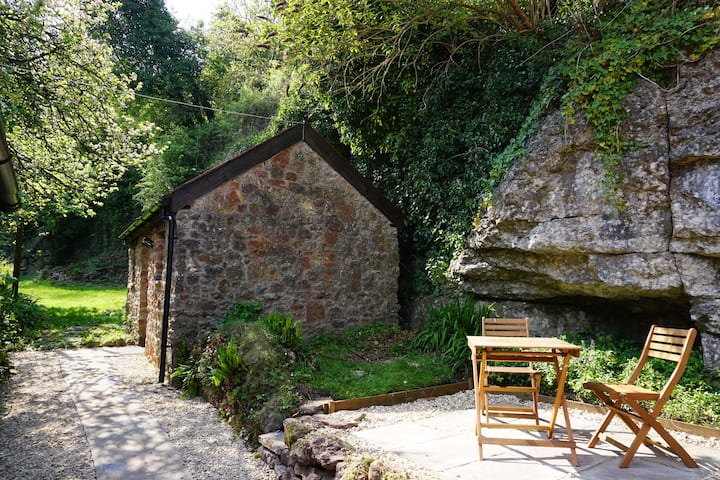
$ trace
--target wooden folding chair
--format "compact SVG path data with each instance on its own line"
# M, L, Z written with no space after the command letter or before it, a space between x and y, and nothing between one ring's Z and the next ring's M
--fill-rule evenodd
M609 410L602 423L589 442L588 447L593 448L599 440L604 440L626 452L619 466L624 469L629 466L633 457L641 444L659 447L680 457L687 467L698 468L697 464L683 448L658 421L658 416L685 370L697 332L695 328L687 329L666 328L652 325L638 363L625 383L602 383L590 382L583 384L584 388L593 391L605 404ZM661 391L657 392L635 385L635 383L650 357L657 358L676 363L675 368ZM635 439L629 447L609 437L605 431L615 416L622 420L635 435ZM654 441L647 436L652 427L667 444Z
M541 373L533 367L532 363L510 366L493 363L491 356L485 371L485 397L483 401L482 410L485 415L489 416L523 418L533 418L539 426L538 403L541 380ZM482 317L482 336L530 337L529 318L494 318ZM489 393L503 393L507 394L530 393L532 397L532 408L507 405L491 405L489 401ZM512 385L492 385L487 381L490 374L517 375L530 375L530 386Z

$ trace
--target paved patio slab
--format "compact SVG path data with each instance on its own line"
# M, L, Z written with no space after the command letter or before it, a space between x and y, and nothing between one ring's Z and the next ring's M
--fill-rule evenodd
M613 446L602 442L596 448L588 449L586 445L597 425L580 414L575 415L570 411L573 432L577 445L578 467L572 466L570 449L542 447L483 445L484 460L480 462L474 427L475 409L450 412L415 422L408 422L358 431L355 435L377 447L414 462L437 473L442 479L453 480L501 479L514 480L557 480L564 479L609 480L626 479L679 480L720 479L720 451L713 449L683 444L700 466L697 470L688 468L676 457L642 447L635 456L629 468L621 470L618 466L622 452ZM543 433L512 430L482 430L485 435L537 438ZM614 424L609 433L628 444L633 435L623 432L624 426ZM559 424L555 434L557 438L568 438L564 425ZM549 405L542 408L541 417L549 418Z

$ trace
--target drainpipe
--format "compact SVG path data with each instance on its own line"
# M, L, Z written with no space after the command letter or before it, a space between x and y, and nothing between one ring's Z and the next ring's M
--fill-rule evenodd
M169 318L171 285L173 258L173 254L175 235L175 228L176 224L175 217L171 214L166 216L164 208L161 213L161 219L168 222L168 236L167 247L166 270L161 334L160 360L159 383L164 383L166 365Z

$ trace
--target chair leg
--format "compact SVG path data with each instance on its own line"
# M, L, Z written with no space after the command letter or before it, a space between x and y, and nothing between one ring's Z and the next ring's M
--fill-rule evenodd
M539 425L539 414L538 410L539 398L539 391L541 382L541 378L539 373L533 374L532 383L534 390L532 395L533 399L533 412L535 419L536 425Z
M596 431L590 440L587 445L588 448L594 448L597 444L600 439L600 437L605 431L611 422L615 415L615 411L609 410L600 426Z
M658 421L659 420L641 407L638 402L631 400L627 403L642 419L644 424L636 438L636 442L641 440L647 444L656 442L644 441L650 428L654 429L657 433L667 444L666 449L678 456L688 468L698 468L698 465L690 455ZM640 438L643 431L644 435ZM629 465L629 461L626 463Z
M624 456L619 465L620 468L627 468L630 464L640 445L644 442L646 437L649 432L650 428L649 424L645 423L639 430L636 435L633 441L626 451Z

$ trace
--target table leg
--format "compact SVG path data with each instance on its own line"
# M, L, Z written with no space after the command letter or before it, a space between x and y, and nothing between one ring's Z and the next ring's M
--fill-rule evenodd
M558 409L562 407L568 438L568 442L570 443L571 457L573 465L579 466L579 462L577 457L576 448L566 401L564 394L564 388L570 361L570 355L563 355L563 364L561 368L556 356L553 363L558 381L557 391L556 395L548 438L551 438L553 433Z
M484 393L482 389L483 382L480 376L484 370L481 368L480 372L478 372L478 362L476 350L473 347L471 357L473 369L473 380L475 399L476 410L475 429L475 433L477 437L479 457L481 461L483 457L481 438L481 417L483 405L483 395Z

